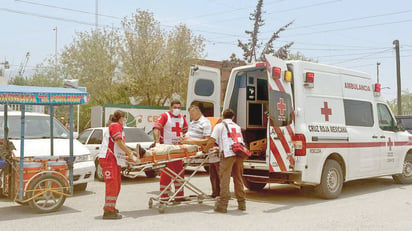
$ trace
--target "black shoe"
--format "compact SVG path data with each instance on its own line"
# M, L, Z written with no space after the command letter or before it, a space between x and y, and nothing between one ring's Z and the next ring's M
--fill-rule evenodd
M106 210L105 212L104 210L103 219L122 219L122 215L119 214L115 212L109 211Z
M227 213L227 208L217 207L215 207L214 210L216 212L223 213Z
M220 195L216 195L212 194L210 196L211 198L215 198L219 196Z
M115 211L114 212L118 214L119 212L119 210L115 208Z
M246 205L244 204L239 204L238 206L238 210L245 211L246 211Z

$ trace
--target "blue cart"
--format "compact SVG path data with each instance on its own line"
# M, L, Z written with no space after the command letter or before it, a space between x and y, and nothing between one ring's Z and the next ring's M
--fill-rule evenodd
M21 86L8 85L6 86L0 86L0 103L3 107L4 119L4 136L0 140L0 195L3 195L20 204L28 205L36 211L40 213L52 212L58 210L64 203L65 199L73 194L73 106L87 103L89 100L89 95L87 92L73 88L63 88L43 87ZM50 156L43 156L40 158L24 156L25 120L26 105L40 105L49 106L50 122ZM53 123L54 106L60 106L62 105L69 105L70 110L70 137L70 155L67 157L55 157L53 154L54 147ZM21 118L20 153L13 153L14 147L9 140L8 115L9 105L20 105Z

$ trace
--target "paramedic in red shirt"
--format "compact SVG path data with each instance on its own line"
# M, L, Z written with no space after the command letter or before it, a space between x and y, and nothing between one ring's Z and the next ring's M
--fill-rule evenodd
M109 134L109 140L107 150L105 157L99 159L100 164L104 175L105 187L105 199L103 219L121 219L122 217L119 212L115 207L121 186L121 167L126 165L126 161L131 162L137 162L138 160L135 153L133 152L125 145L123 127L123 122L126 122L125 112L118 110L113 115L111 118L111 124L108 129Z
M181 102L178 100L173 100L169 108L169 111L161 114L155 124L153 128L153 132L154 140L156 144L179 144L181 138L188 130L188 125L186 119L182 116L180 112L181 108ZM172 194L170 188L166 191L165 189L169 184L171 182L172 178L163 171L167 170L165 168L160 174L160 190L161 194L160 196L161 200L167 201ZM180 173L180 177L184 178L183 164L183 160L175 160L177 161L168 162L166 166L177 174ZM176 201L182 201L187 199L184 196L184 190L182 187L181 191L176 194ZM174 181L175 190L178 191L181 187L184 182Z

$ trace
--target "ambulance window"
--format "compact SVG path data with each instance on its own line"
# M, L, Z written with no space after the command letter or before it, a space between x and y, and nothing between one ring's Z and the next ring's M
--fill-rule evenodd
M372 127L374 122L373 116L372 105L370 102L359 101L353 100L344 100L344 104L345 116L346 125L351 126L357 126Z
M257 100L268 100L268 89L267 80L265 79L257 79Z
M378 111L379 127L383 130L390 131L394 131L395 125L395 121L392 116L389 110L386 105L382 104L378 104Z
M195 86L195 94L201 96L210 96L213 94L214 90L214 86L213 81L205 79L200 79L196 81Z
M292 103L290 94L283 92L272 90L270 90L269 93L270 100L269 111L270 124L275 127L286 126L292 123Z

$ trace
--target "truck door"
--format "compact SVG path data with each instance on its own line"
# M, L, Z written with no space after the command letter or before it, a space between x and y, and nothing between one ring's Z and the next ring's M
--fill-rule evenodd
M269 104L269 121L267 129L267 135L268 139L266 152L266 161L269 167L269 172L283 172L293 170L294 166L294 149L293 142L295 131L294 133L293 118L293 104L291 82L291 72L287 72L287 67L285 62L272 56L266 56L266 65L268 80Z
M189 76L188 82L187 99L186 106L187 108L192 104L198 105L200 109L205 117L220 117L220 96L221 92L220 79L220 70L215 68L208 67L195 65L196 66L191 66Z
M381 163L381 169L380 173L390 173L394 172L399 165L400 157L402 155L400 147L395 145L397 141L397 136L395 131L396 129L396 121L393 117L391 113L389 108L384 104L378 102L377 107L378 111L379 127L381 129L381 133L379 137L380 142L386 143L381 146L383 150L382 149L380 157Z

